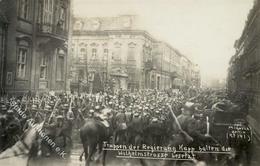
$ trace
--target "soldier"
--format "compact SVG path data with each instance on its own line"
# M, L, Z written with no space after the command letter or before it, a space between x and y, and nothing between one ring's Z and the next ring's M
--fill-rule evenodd
M21 127L20 121L15 117L14 112L13 110L8 110L7 113L6 120L5 124L6 123L5 131L7 138L8 142L7 140L7 147L9 147L13 145L14 143L18 141L20 132L21 130L20 125Z
M7 110L7 108L5 104L2 104L0 107L0 115L5 115Z
M66 120L71 121L69 122L74 122L72 121L76 119L75 118L74 114L70 108L66 114Z
M38 111L37 105L34 104L32 105L30 111L31 109L30 114L30 115L33 119L36 115L36 114Z
M203 142L210 139L212 138L209 135L205 135L203 134L199 131L197 126L198 126L196 119L193 118L194 107L194 103L188 102L186 102L182 110L182 112L177 118L182 129L190 136L195 140L199 142Z
M133 117L131 122L130 123L128 128L129 134L129 139L128 137L129 141L127 142L133 143L137 145L138 143L139 145L142 140L141 138L143 137L143 132L144 126L143 126L144 124L142 120L142 118L138 112L137 111L133 113Z
M90 118L94 118L94 113L96 112L92 109L90 109L88 114L87 117Z
M119 106L119 112L117 113L116 114L114 118L114 125L116 129L115 128L114 137L114 143L118 140L119 142L123 141L127 141L126 140L125 136L127 127L126 122L126 117L125 113L124 106Z
M7 140L7 136L5 131L6 125L6 114L7 108L3 101L1 104L3 104L0 107L0 152L5 148L5 144Z
M46 115L46 120L44 126L45 133L50 139L51 140L55 140L56 134L58 123L57 119L53 111L52 111L50 106L48 105L46 105L44 111ZM45 155L47 157L49 157L51 153L52 149L51 145L45 140L43 142L45 146L46 148L47 146L47 151Z
M63 126L64 117L61 115L59 115L55 118L57 118L57 126L58 128L62 128Z

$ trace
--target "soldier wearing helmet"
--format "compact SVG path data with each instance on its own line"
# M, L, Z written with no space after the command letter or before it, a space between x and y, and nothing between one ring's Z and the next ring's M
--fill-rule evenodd
M193 118L194 108L195 110L194 105L195 107L194 103L190 102L186 102L182 109L182 112L177 118L182 129L194 139L200 141L204 141L208 139L211 139L211 137L207 135L202 134L198 129L197 127L198 125L196 119Z
M19 138L18 135L19 135L21 130L21 126L20 122L16 116L15 117L15 113L14 110L11 109L7 110L5 125L6 123L5 131L8 142L7 140L7 147L13 146L12 145L16 142L17 142Z

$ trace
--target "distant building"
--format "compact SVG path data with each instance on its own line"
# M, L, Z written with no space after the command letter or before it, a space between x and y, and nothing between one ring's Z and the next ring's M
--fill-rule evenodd
M6 0L6 5L7 9L5 13L8 20L7 44L6 51L5 67L3 76L5 91L12 92L41 91L47 91L51 90L58 91L64 91L66 86L67 58L67 45L69 25L70 7L70 0L65 0L61 1L55 0Z
M260 51L260 42L259 38L260 30L260 0L256 0L253 7L250 11L242 35L235 43L236 54L230 59L229 65L227 84L228 91L230 95L235 98L239 97L243 97L245 99L242 101L249 101L249 112L248 119L251 124L260 137L260 130L259 126L260 122L260 110L259 112L260 104L260 55L259 57Z
M155 69L153 72L156 76L155 75L156 81L155 80L157 89L181 88L183 88L186 86L193 86L200 87L200 76L199 71L195 64L192 63L188 58L183 55L177 50L168 44L164 42L155 42L153 46L153 61L155 65Z
M166 43L160 42L155 39L147 32L143 30L139 30L139 21L138 17L131 15L122 15L117 17L105 17L83 18L75 18L73 22L74 28L73 26L72 46L70 50L73 56L71 68L71 87L75 90L81 88L85 85L91 90L93 86L94 76L97 72L104 87L111 84L112 84L115 89L127 89L133 91L137 89L147 89L151 88L164 89L168 89L173 87L178 84L182 84L182 81L174 81L174 79L181 76L181 71L180 64L182 55Z

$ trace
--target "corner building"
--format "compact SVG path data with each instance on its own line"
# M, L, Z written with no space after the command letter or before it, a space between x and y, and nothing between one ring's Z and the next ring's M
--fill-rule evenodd
M8 21L7 43L6 58L4 72L4 87L7 92L23 93L28 91L37 92L41 92L53 90L54 91L66 91L66 79L68 50L67 45L69 25L70 9L70 0L8 0L6 3L8 7L6 14Z
M71 83L71 87L75 89L85 83L92 89L94 80L94 75L98 74L103 85L112 84L115 89L127 89L131 91L142 89L168 89L174 87L174 84L182 84L180 76L181 76L180 60L183 56L169 45L166 43L158 41L145 30L140 30L140 21L138 17L133 15L121 15L116 17L102 17L80 18L74 18L73 23L72 45L70 50L73 57L71 68ZM180 80L176 82L178 75Z

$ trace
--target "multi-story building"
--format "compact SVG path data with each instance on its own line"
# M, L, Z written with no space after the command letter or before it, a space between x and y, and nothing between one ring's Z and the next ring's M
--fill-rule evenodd
M146 63L152 62L151 50L154 39L152 38L150 34L142 30L137 30L133 28L135 26L133 22L135 16L119 16L121 17L99 18L76 18L74 21L72 44L72 51L74 62L72 66L72 71L78 71L76 72L72 72L73 77L72 84L76 85L79 80L78 78L83 76L84 80L83 82L89 82L90 87L93 87L93 83L95 74L98 74L103 85L106 84L113 83L116 89L128 89L132 90L141 88L145 88L145 77L147 77L148 69Z
M87 82L90 87L93 87L94 77L98 75L103 85L112 83L116 89L127 89L131 90L148 88L167 89L182 84L180 63L182 55L168 44L163 42L160 42L155 39L147 32L143 30L140 30L137 16L129 15L124 15L116 17L74 18L73 28L72 45L71 51L73 56L72 67L72 85L76 88Z
M5 11L7 6L6 5L6 1L2 0L1 2L0 0L0 93L4 91L3 89L4 85L3 79L4 71L4 67L6 56L6 39L8 23L8 20L7 20Z
M181 72L181 61L182 55L168 44L164 42L155 42L153 46L153 60L155 64L155 69L153 72L155 76L156 81L156 88L159 89L167 89L176 87L180 87L182 85Z
M8 20L7 44L6 51L7 56L5 60L4 76L5 90L9 92L41 91L47 91L51 90L56 91L64 91L66 86L67 58L67 45L69 25L70 7L70 0L6 0L7 5L6 16Z
M256 0L253 7L250 11L243 32L241 36L235 43L235 47L236 51L235 55L231 58L230 63L228 74L227 85L228 91L231 96L241 96L246 97L249 101L249 112L248 119L251 124L255 130L260 136L260 128L258 127L260 123L259 118L260 120L260 110L259 112L260 104L260 55L259 57L260 51L260 6L260 0Z

